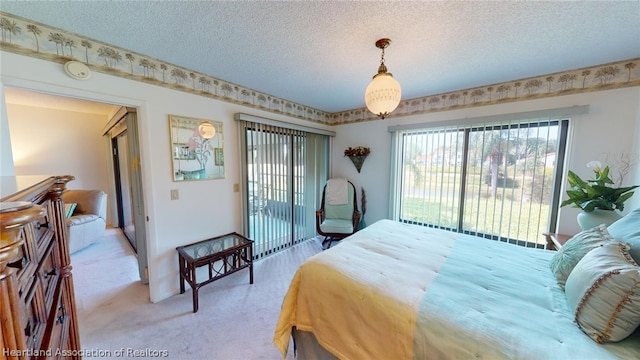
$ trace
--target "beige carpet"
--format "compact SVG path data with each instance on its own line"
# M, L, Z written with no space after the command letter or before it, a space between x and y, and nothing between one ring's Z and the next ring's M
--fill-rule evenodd
M106 236L97 243L72 255L72 260L81 342L86 358L102 356L121 359L126 358L136 359L162 357L177 359L283 359L272 343L273 333L283 297L297 267L309 257L321 251L320 241L314 240L306 241L282 252L258 261L254 265L254 285L249 285L248 270L244 270L202 287L199 292L199 310L195 315L192 311L192 299L190 289L184 294L174 296L154 305L149 301L148 288L138 280L137 260L124 237L116 229L109 229ZM286 359L294 359L292 350Z

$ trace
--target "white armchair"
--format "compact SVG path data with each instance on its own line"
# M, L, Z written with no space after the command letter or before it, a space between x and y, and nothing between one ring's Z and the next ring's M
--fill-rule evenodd
M73 253L82 249L94 243L102 237L103 237L106 229L106 220L107 194L101 190L67 190L62 196L63 201L67 204L73 203L77 204L72 215L66 219L69 245L69 252Z

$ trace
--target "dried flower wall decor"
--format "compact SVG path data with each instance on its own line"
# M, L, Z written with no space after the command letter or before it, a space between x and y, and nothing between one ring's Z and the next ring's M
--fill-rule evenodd
M354 148L348 147L344 152L344 156L349 157L359 173L367 156L371 153L370 148L362 146L358 146Z

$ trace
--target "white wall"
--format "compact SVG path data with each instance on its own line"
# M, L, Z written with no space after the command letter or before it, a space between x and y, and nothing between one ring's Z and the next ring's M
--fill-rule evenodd
M238 112L325 129L330 127L274 114L152 85L99 73L93 73L90 79L82 81L74 80L66 75L61 64L50 62L2 51L0 67L1 80L4 85L14 87L138 108L141 151L141 164L146 212L149 219L146 225L150 282L149 287L151 301L157 302L179 292L176 246L235 231L241 232L240 193L233 193L233 184L240 182L237 129L232 116ZM225 179L181 182L172 182L171 153L168 114L173 114L222 121L224 128ZM170 189L179 190L179 201L170 201ZM7 151L9 144L3 141L1 152Z
M9 126L8 122L4 92L4 86L0 81L0 176L15 176L15 171L11 146L11 142L9 132Z
M109 153L105 145L105 140L102 136L101 130L108 121L107 116L8 103L7 107L8 121L11 138L14 165L16 175L59 175L72 174L76 179L68 184L68 189L99 189L107 192L109 187L108 181L107 160Z
M379 121L341 125L336 127L333 158L334 164L333 175L337 177L345 177L353 181L356 186L365 188L367 195L367 224L388 217L390 157L390 147L391 137L386 127L393 125L424 123L460 119L464 118L514 113L581 105L590 105L589 113L573 119L566 171L571 170L586 177L591 177L590 170L584 165L591 160L601 159L607 154L633 153L638 154L638 134L640 130L639 110L640 98L640 87L627 88L549 98L441 112L398 118L394 117ZM371 154L358 174L348 158L343 157L344 148L360 145L371 147ZM563 233L575 233L580 230L575 220L579 210L569 207L564 207L560 209L559 231ZM637 164L631 171L635 175L634 184L640 184L640 170ZM640 195L636 194L625 212L640 203Z

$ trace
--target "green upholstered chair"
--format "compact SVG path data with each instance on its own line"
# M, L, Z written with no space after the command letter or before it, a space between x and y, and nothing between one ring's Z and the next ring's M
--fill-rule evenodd
M361 218L361 214L358 210L355 186L350 181L346 181L347 191L346 202L342 204L331 204L331 201L327 201L327 187L331 181L335 180L339 181L342 179L332 179L324 186L320 210L316 210L316 227L317 233L324 237L322 244L323 248L330 248L333 241L340 240L356 232Z

